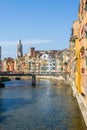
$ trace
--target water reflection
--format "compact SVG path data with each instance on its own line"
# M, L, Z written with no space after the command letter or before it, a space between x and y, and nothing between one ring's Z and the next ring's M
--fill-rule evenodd
M70 87L68 86L65 87L63 83L61 82L45 80L39 80L37 81L37 85L34 87L31 86L31 82L29 81L15 81L15 80L6 83L6 88L4 88L0 89L0 130L86 130L86 128L80 111L76 100L72 95L72 91Z

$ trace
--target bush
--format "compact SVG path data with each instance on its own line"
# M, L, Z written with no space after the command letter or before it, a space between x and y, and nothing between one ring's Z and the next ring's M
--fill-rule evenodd
M7 77L1 77L1 82L9 81L11 80Z

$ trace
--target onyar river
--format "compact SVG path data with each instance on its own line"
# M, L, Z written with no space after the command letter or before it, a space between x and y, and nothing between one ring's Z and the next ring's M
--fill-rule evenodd
M52 80L43 79L42 81L41 79L37 81L37 84L34 88L31 84L31 81L24 80L26 81L20 80L13 80L5 83L6 85L6 87L4 88L0 88L0 130L87 130L81 113L77 102L75 98L73 96L71 87L67 86L66 87L62 81Z

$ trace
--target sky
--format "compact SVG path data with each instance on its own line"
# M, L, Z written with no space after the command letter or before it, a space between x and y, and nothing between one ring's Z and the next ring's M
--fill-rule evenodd
M73 21L77 20L78 18L78 13L79 1L81 0L0 0L0 45L2 48L2 59L4 58L11 57L16 58L17 54L17 46L18 40L21 40L23 45L23 52L24 54L29 52L30 47L35 47L35 50L61 50L67 48L69 48L69 43Z

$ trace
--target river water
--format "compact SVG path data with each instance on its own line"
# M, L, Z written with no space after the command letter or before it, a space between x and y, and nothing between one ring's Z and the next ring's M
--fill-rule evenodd
M31 86L31 82L30 81L26 81L18 80L20 81L14 80L13 81L7 82L6 83L6 87L4 88L0 88L0 130L87 130L85 126L84 119L83 121L82 115L78 106L76 99L73 97L71 88L69 86L65 86L62 82L54 80L39 80L37 81L37 85L34 87Z

